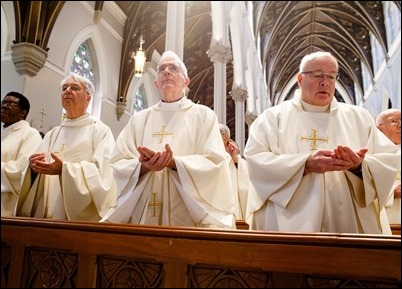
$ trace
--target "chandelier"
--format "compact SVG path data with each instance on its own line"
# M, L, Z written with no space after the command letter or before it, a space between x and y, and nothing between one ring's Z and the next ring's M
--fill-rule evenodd
M140 46L136 53L132 52L131 57L134 58L135 62L135 74L133 74L137 77L141 77L143 73L146 59L145 53L143 50L142 46L145 41L144 40L142 34L140 37Z

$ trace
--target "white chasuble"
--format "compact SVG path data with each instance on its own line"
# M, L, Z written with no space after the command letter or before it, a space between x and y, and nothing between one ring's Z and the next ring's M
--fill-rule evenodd
M111 162L118 188L119 195L117 208L112 208L102 221L142 224L154 224L170 226L188 226L234 228L235 224L234 211L234 194L230 184L228 169L225 159L225 151L221 138L215 113L208 107L201 105L196 105L190 100L184 98L174 103L166 103L160 102L152 107L134 114L116 140L116 147ZM172 149L176 164L177 171L167 168L160 171L152 171L139 176L140 168L138 146L145 146L155 151L164 151L167 142Z
M252 229L303 232L390 233L389 224L382 224L380 220L380 212L384 207L392 184L396 174L396 148L384 135L377 130L372 117L367 111L360 107L339 103L334 99L326 111L311 109L304 111L299 95L290 100L264 111L253 123L249 131L249 137L244 154L246 159L252 187L249 192L246 214ZM348 171L334 171L321 174L313 173L303 175L306 160L313 151L320 149L332 150L338 145L346 145L355 150L365 147L369 150L362 164L362 179Z
M394 195L394 191L396 187L401 185L401 178L400 163L400 159L399 162L399 170L396 177L393 185L391 189L389 197L385 207L386 213L390 224L401 224L401 198L395 198Z
M28 161L30 155L38 151L42 141L42 139L38 131L30 126L25 120L21 120L5 128L1 128L1 216L16 216L16 211L17 201L19 197L21 189L23 171Z
M109 164L109 160L115 143L111 129L95 118L86 115L74 120L67 119L62 122L61 126L54 128L45 135L41 151L46 153L48 161L53 161L49 153L54 152L63 162L61 175L50 175L38 174L31 187L31 171L29 166L27 167L24 182L24 189L18 207L19 215L46 218L76 220L99 221L111 206L115 206L117 201L115 182L113 178L113 171Z

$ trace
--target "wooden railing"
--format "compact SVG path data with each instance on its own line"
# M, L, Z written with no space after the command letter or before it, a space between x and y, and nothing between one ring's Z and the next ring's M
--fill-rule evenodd
M190 288L198 287L233 288L249 287L254 288L304 288L308 287L333 288L349 288L353 285L382 288L401 288L401 236L361 235L356 234L288 233L237 230L144 226L121 224L108 224L23 218L1 218L2 281L2 288L40 287L67 288L95 288L140 287L159 288L163 287Z

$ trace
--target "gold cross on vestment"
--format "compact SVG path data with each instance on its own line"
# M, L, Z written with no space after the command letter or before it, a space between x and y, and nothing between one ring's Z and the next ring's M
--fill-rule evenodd
M152 217L156 217L157 215L156 213L157 207L162 207L162 202L158 202L157 199L158 194L159 193L155 192L150 193L152 194L152 201L148 204L149 205L147 206L152 208Z
M313 129L312 130L312 136L310 137L306 137L302 136L300 141L307 140L313 141L312 142L311 150L313 151L317 149L317 142L319 141L323 142L327 142L328 144L328 139L326 138L321 138L317 137L317 130Z
M54 151L53 153L57 154L58 153L63 152L65 144L62 144L62 146L60 150L61 151Z
M169 135L173 135L173 132L165 132L165 128L167 127L166 125L162 125L162 130L161 132L153 133L153 136L158 136L160 137L159 142L160 143L162 143L163 139L164 136Z

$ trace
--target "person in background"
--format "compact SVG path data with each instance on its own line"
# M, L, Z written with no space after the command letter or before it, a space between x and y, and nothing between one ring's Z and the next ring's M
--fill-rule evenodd
M155 84L160 93L161 100L156 104L133 115L116 140L116 145L111 162L119 191L118 207L111 209L109 214L101 221L171 226L235 228L234 203L234 193L231 187L227 163L225 159L225 151L219 131L217 117L213 110L204 105L194 103L185 96L190 80L187 74L187 69L181 59L173 51L166 51L162 55L157 67L157 75Z
M17 201L19 197L21 188L22 171L28 161L28 157L39 149L42 139L38 130L32 128L26 120L30 110L30 102L24 95L18 92L10 91L3 99L1 103L1 122L3 123L1 131L1 216L15 216Z
M54 128L45 134L39 153L32 154L29 158L29 163L24 176L23 187L17 208L17 216L90 221L99 221L110 207L115 205L117 200L116 193L116 186L113 176L113 170L109 164L109 160L115 143L114 137L109 127L99 120L89 115L87 109L94 91L94 87L91 81L77 74L71 73L60 83L62 105L66 112L66 118L62 121L60 126Z
M267 109L250 126L248 139L244 153L252 186L247 203L247 215L252 215L251 229L279 231L384 234L392 234L388 222L381 223L380 212L384 207L397 172L396 168L398 148L390 142L376 127L374 119L366 109L359 106L338 102L334 96L339 67L336 58L328 52L317 51L305 56L301 61L299 72L297 76L299 91L292 99Z
M377 128L385 134L388 138L391 141L400 148L401 146L401 111L398 109L388 109L381 112L376 118L376 122ZM399 157L399 162L398 172L393 186L390 192L390 195L385 207L388 219L390 224L401 224L401 172L400 168L401 164Z
M224 124L219 124L220 131L222 138L227 154L227 160L229 164L230 176L231 176L232 186L235 192L237 192L236 203L236 209L235 214L237 220L243 220L245 219L247 196L250 183L248 174L246 161L241 157L239 149L235 141L231 139L231 135L230 130L228 126Z

